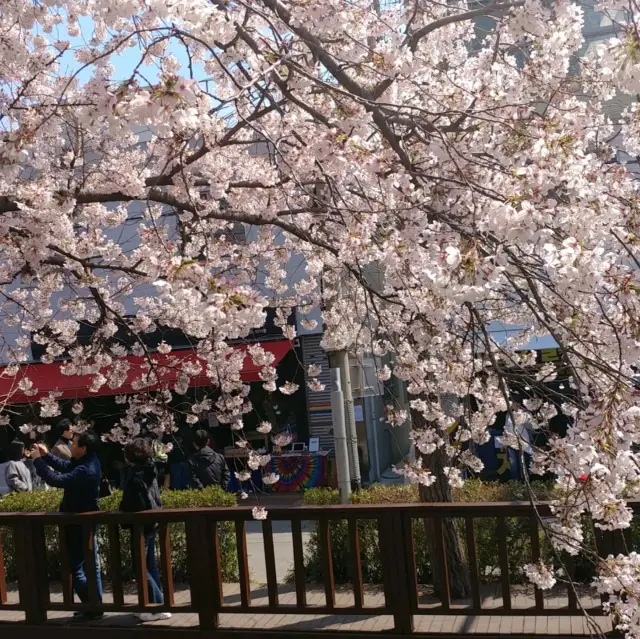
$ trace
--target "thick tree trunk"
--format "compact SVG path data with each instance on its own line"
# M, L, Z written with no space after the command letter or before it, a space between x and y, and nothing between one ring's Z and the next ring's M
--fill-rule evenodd
M444 547L447 564L448 579L451 598L469 598L471 591L470 578L464 545L460 537L459 531L454 521L450 519L443 519L443 526ZM453 497L451 488L443 472L443 468L450 465L450 460L443 448L439 448L432 455L422 455L416 450L416 455L422 457L423 468L429 470L436 478L435 483L430 486L420 486L420 497L422 502L453 502ZM444 590L443 573L441 561L435 541L435 528L432 519L425 519L425 527L431 560L434 592L435 596L442 596ZM422 416L415 413L412 417L414 428L427 427Z

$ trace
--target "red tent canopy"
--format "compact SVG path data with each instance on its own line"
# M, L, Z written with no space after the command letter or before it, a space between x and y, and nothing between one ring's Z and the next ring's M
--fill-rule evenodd
M94 375L64 375L61 371L64 361L47 364L38 363L21 365L17 375L9 376L0 372L0 405L32 402L48 396L49 392L55 392L59 399L128 394L157 389L159 385L147 387L141 390L134 390L130 384L146 371L147 360L143 357L127 356L130 366L125 383L117 388L112 388L106 383L96 392L90 392L90 386ZM167 355L154 353L150 356L158 366L158 372L163 386L170 385L176 381L183 362L200 362L204 370L204 364L193 349L175 350ZM292 347L288 340L266 341L260 344L264 350L273 354L275 358L274 365L278 364ZM247 353L243 364L242 379L246 382L259 381L260 368L255 365ZM204 372L190 380L190 386L195 387L212 385ZM29 395L19 388L19 381L27 377L32 383L32 390L37 392ZM234 347L246 351L247 345L242 344Z

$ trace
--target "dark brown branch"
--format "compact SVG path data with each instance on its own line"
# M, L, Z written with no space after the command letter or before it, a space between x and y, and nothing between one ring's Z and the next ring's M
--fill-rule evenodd
M510 9L524 5L524 0L507 0L505 1L495 0L487 6L461 13L450 15L434 21L422 27L413 33L408 35L403 45L408 45L411 51L415 51L421 39L430 33L449 24L471 20L484 16L496 13L502 13Z

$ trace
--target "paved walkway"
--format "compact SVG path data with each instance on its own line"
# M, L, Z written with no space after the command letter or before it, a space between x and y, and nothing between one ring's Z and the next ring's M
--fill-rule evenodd
M273 520L273 538L277 578L279 583L285 583L289 571L293 569L293 542L291 532L291 521ZM267 581L264 547L261 522L252 520L246 523L246 536L248 560L251 581L255 583L266 583ZM306 547L314 528L314 522L302 522L302 539L304 547Z
M434 602L428 594L421 597L424 613L414 618L416 632L473 634L477 633L508 634L534 634L587 636L611 631L611 623L607 617L598 617L588 620L581 616L566 617L552 614L555 609L566 605L566 598L552 592L545 595L545 611L542 615L524 617L497 615L478 616L458 615L429 615L427 607ZM286 605L295 605L295 592L290 584L281 584L279 588L279 603L284 606L282 614L266 614L224 613L220 615L220 626L224 628L282 630L333 630L378 631L393 630L393 619L389 616L359 616L340 614L339 610L333 615L313 615L313 606L324 605L324 593L309 584L307 588L307 598L310 608L309 614L301 615L286 614ZM140 624L133 615L124 613L109 613L96 625L112 627L132 627ZM177 612L170 620L144 625L180 627L194 627L198 625L198 614ZM512 601L514 609L533 606L534 601L527 587L512 587ZM483 589L483 607L489 609L502 606L500 587L488 586ZM239 588L237 584L224 584L225 605L240 605ZM365 594L365 606L372 607L384 605L384 596L377 588L368 588ZM267 605L266 586L252 583L252 605ZM24 621L24 613L15 611L0 611L0 623ZM50 612L47 617L51 623L64 624L70 622L71 614L66 612ZM178 587L175 594L176 605L188 605L191 599L188 588ZM336 607L345 607L353 604L352 593L340 591L336 596ZM589 607L597 605L599 601L584 593L581 597L582 606ZM62 602L59 588L52 587L52 601ZM18 603L18 593L12 589L9 593L9 603ZM135 604L137 600L135 593L126 594L125 602ZM111 593L105 593L105 602L112 602Z

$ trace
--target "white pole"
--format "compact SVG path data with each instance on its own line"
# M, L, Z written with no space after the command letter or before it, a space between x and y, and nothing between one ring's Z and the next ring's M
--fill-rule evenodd
M340 368L330 368L331 382L331 401L336 460L338 485L340 494L340 501L343 505L349 503L349 499L351 492L348 451L345 421L344 398L341 386Z
M334 353L339 364L342 388L344 396L345 413L348 442L350 477L353 489L358 490L361 488L361 476L358 451L358 443L354 409L354 402L352 392L348 352L345 350Z

